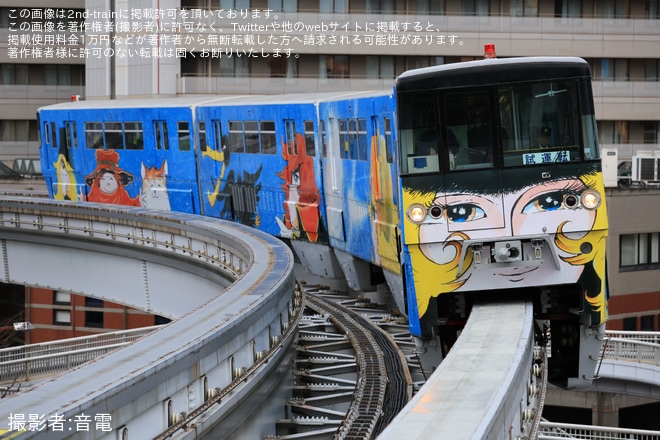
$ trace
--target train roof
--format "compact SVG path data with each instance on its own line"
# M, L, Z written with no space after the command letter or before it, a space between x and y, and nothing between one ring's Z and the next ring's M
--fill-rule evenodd
M588 63L583 59L576 57L517 57L513 58L498 58L446 64L407 71L398 76L396 87L398 92L442 88L465 87L487 85L510 82L519 82L556 79L560 77L568 78L573 77L590 78L590 69Z
M276 95L217 95L191 96L160 98L156 97L148 98L143 98L88 100L60 103L39 108L39 111L46 110L84 110L113 108L187 108L207 106L230 105L266 105L315 103L328 101L369 97L376 97L391 94L393 90L381 90L379 91L352 91L284 94Z

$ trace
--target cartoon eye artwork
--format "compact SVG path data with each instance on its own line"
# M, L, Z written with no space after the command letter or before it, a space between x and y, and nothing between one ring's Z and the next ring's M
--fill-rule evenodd
M572 208L576 205L571 200L577 200L573 191L563 190L553 191L541 194L534 198L524 206L522 213L527 214L542 212L547 212L556 211L568 207Z
M478 220L486 217L484 210L475 204L467 203L463 203L461 204L451 205L446 207L446 215L449 223L460 223Z

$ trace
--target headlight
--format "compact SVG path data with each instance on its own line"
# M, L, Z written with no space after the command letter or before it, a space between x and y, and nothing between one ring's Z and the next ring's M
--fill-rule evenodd
M420 204L413 204L408 208L407 213L408 217L412 222L417 223L421 223L426 216L426 210L424 206Z
M584 207L591 210L598 208L601 202L601 197L597 191L591 190L587 190L582 193L581 198L581 202Z

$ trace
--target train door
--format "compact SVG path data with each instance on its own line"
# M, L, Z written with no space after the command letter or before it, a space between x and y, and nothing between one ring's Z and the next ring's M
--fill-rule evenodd
M42 171L49 194L53 198L56 190L57 176L56 178L57 171L56 160L57 162L58 154L56 147L56 142L54 133L55 129L55 123L43 119L39 113L40 147L40 156Z
M339 122L337 118L329 116L325 125L327 146L324 170L323 174L324 178L324 196L326 203L326 208L328 228L328 232L332 243L332 239L339 240L345 242L342 201L341 192L341 159L340 161L342 147L340 137ZM329 105L323 108L328 110ZM346 245L343 242L342 247Z
M145 159L140 165L140 173L142 180L141 198L143 207L193 213L200 213L200 207L198 202L197 175L194 151L191 144L191 126L190 109L186 108L172 109L165 117L159 119L160 115L152 121L152 130L153 140L147 144L153 145L153 151L145 151Z
M64 120L58 124L54 121L43 122L42 131L42 150L41 155L42 173L46 178L49 191L52 197L58 200L80 200L84 198L84 185L79 175L75 172L78 152L78 123L73 120Z
M372 215L372 232L374 244L374 263L395 273L399 271L397 239L398 212L397 208L398 188L395 169L393 163L393 153L391 122L391 117L388 108L378 108L378 102L374 114L371 118L372 132L370 160L371 164L371 192L370 211Z
M232 207L223 202L226 198L226 176L230 161L230 153L228 149L228 139L224 134L225 124L219 119L218 114L222 107L206 107L197 109L196 128L197 135L196 140L199 149L198 154L198 176L201 209L205 215L218 218L233 220Z

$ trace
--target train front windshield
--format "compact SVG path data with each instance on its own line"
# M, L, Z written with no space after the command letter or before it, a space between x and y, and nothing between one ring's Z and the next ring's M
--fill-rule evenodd
M568 79L510 83L483 86L411 91L398 94L402 174L414 174L438 171L450 172L466 170L539 166L564 162L581 162L599 158L596 136L594 112L590 100L588 79Z

